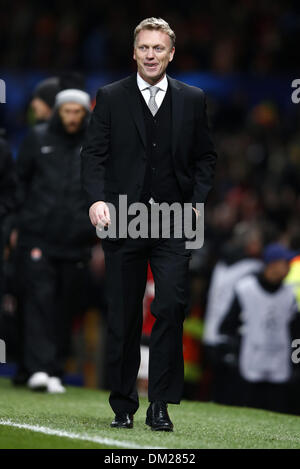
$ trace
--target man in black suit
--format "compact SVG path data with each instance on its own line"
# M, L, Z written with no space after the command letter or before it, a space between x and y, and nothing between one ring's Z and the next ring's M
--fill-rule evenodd
M212 184L217 155L210 137L207 123L205 97L203 91L175 80L166 75L166 68L173 58L175 50L175 34L163 19L149 18L137 25L134 34L134 58L137 63L137 74L99 89L86 140L82 150L82 174L83 186L87 196L90 219L94 226L105 226L111 224L111 216L107 202L113 203L117 210L119 194L125 194L129 204L142 201L148 208L153 203L191 203L196 214L196 203L204 203ZM149 259L155 283L155 298L150 309L156 319L151 336L149 366L149 407L147 411L146 423L154 430L173 431L173 426L167 411L167 403L179 404L183 390L184 369L182 345L183 322L188 308L188 270L191 251L185 248L185 237L176 238L173 232L168 239L119 238L103 240L105 256L109 314L108 321L108 358L111 392L109 402L116 415L112 427L129 428L133 427L133 415L139 407L136 383L140 360L140 342L142 323L142 304L147 275L147 265Z

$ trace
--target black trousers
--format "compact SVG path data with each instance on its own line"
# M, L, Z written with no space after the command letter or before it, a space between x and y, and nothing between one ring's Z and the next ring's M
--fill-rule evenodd
M156 318L150 340L149 375L148 397L150 402L156 400L163 400L169 403L179 404L182 396L184 380L184 368L182 339L183 331L183 322L189 307L189 262L192 250L185 248L185 238L176 238L172 236L167 239L161 238L156 239L128 238L115 241L103 240L106 268L106 282L108 306L108 356L110 396L109 401L114 413L124 412L135 413L139 406L136 382L140 361L140 345L143 317L143 299L147 277L147 268L149 260L155 283L155 297L151 306L151 312Z
M85 262L63 260L52 257L43 252L41 257L37 258L32 255L32 250L24 248L18 253L18 290L20 333L19 341L20 347L19 367L26 370L30 374L39 371L43 371L53 376L62 376L64 372L64 364L69 352L72 318L80 310L82 302L82 289L86 266Z

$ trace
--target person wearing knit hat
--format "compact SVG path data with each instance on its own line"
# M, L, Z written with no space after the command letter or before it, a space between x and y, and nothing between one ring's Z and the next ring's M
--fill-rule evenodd
M59 92L56 96L54 110L54 118L57 113L65 129L69 134L76 133L81 125L84 118L89 112L91 108L91 102L89 94L82 90L73 88L75 89L67 89Z
M18 296L23 323L21 332L22 356L19 360L16 378L20 370L25 370L27 386L32 390L41 390L51 393L62 393L66 391L62 383L65 359L68 355L71 330L71 319L80 307L80 299L84 285L81 281L84 275L90 255L90 248L95 236L94 229L90 223L82 193L80 151L85 139L89 118L90 96L82 90L71 87L58 92L51 117L45 122L32 127L22 143L17 159L19 206L17 225L18 233L18 274L22 280L18 283Z
M50 77L38 83L36 87L33 92L33 96L30 104L34 114L36 120L39 122L47 121L51 117L53 109L55 102L55 98L57 94L61 89L60 80L58 77Z
M82 90L78 89L66 89L61 91L56 95L55 102L55 108L59 107L63 104L73 102L79 104L80 104L88 111L90 111L91 107L91 102L90 97L88 93Z

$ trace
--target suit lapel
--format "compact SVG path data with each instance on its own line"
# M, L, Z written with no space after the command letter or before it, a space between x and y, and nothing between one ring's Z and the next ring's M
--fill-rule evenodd
M144 118L139 94L140 92L138 88L136 78L136 74L132 74L124 84L127 92L128 104L132 114L135 124L140 135L142 142L146 148L146 131L144 122Z
M183 117L183 112L184 96L182 92L182 89L179 83L175 80L167 76L171 91L172 101L172 154L174 157L176 150L179 136Z

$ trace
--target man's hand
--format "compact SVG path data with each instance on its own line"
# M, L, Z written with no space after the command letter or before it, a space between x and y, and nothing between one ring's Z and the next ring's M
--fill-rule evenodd
M93 204L92 204L89 210L89 215L91 223L96 227L96 226L100 224L103 227L107 225L111 224L109 209L107 205L104 201L100 201Z

